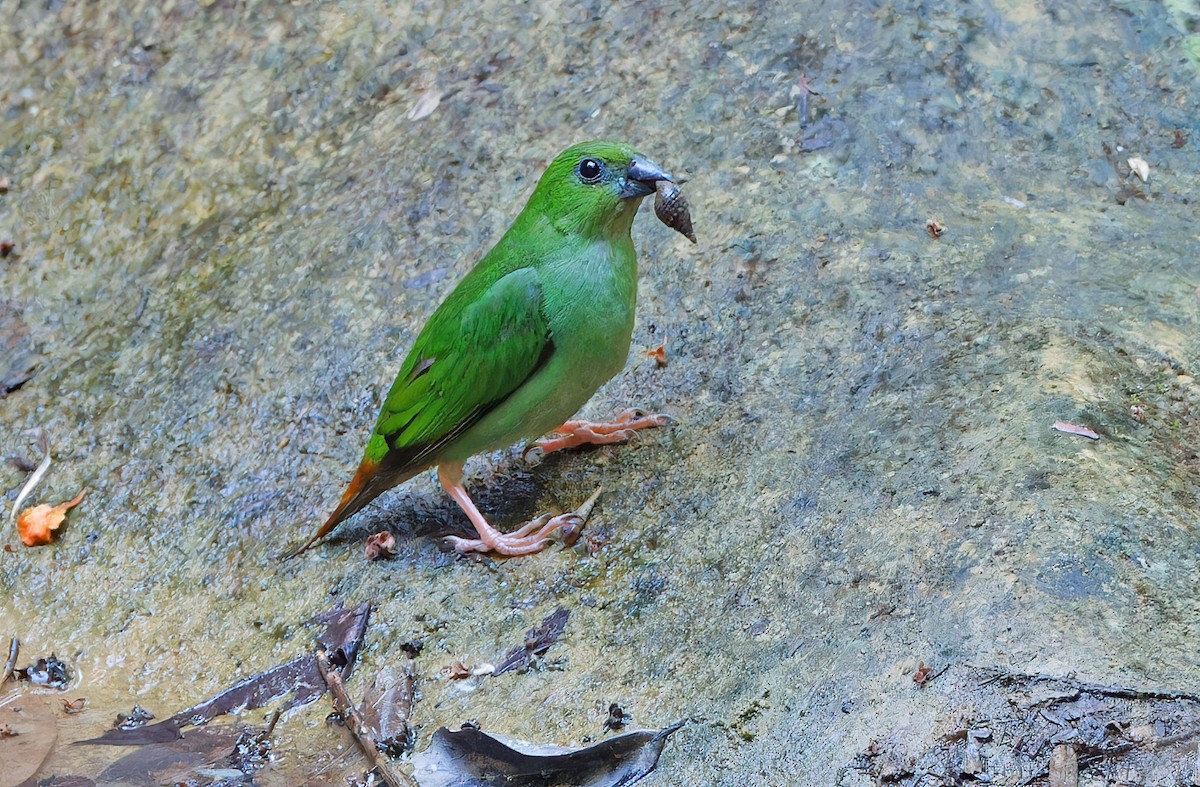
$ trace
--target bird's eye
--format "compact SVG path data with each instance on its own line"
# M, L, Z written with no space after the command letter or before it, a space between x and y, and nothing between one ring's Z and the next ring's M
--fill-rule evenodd
M603 165L597 160L593 158L585 158L580 163L578 167L578 172L581 179L586 183L595 183L600 179L604 171Z

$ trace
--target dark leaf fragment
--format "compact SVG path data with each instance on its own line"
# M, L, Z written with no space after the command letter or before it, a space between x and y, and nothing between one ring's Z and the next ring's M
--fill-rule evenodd
M39 348L33 340L29 329L22 317L22 310L8 301L0 299L0 399L19 389L33 377L35 371L41 360Z
M151 720L155 718L154 714L144 709L139 705L135 704L129 713L118 713L115 725L116 728L124 730L130 730L145 726Z
M614 702L610 704L608 716L605 721L603 726L606 731L617 731L623 728L632 718L623 709L619 704Z
M130 730L109 730L99 737L79 742L110 745L134 745L171 740L181 737L181 728L190 725L199 726L222 714L261 707L291 693L281 710L286 711L313 701L324 693L327 687L319 671L313 654L308 654L241 681L215 696L179 712L159 723ZM336 609L319 616L315 622L326 623L326 630L317 637L318 646L338 656L340 671L344 678L348 678L354 664L365 632L370 610L368 603L350 610Z
M385 669L376 674L372 682L365 691L362 711L365 722L372 732L378 749L394 759L411 750L415 742L415 736L410 727L410 719L415 691L415 679L411 661L407 661L398 677L391 669Z
M563 632L569 616L569 610L559 607L538 625L528 631L523 645L511 650L496 668L492 675L498 676L506 672L527 668L534 658L543 655L559 638Z
M667 739L684 724L679 722L662 730L640 730L618 735L586 748L573 750L557 746L521 742L488 734L473 726L465 726L456 733L442 727L433 734L431 746L413 757L414 774L422 787L484 787L488 785L507 784L537 787L556 785L585 785L589 787L621 787L632 785L654 769Z
M13 674L19 679L28 681L34 684L56 689L64 689L70 681L70 673L65 663L52 653L49 658L40 658L34 663L24 668L14 670Z
M238 731L228 728L206 728L191 731L186 738L156 743L139 748L120 758L105 769L99 776L99 784L139 785L143 787L156 787L162 784L212 784L210 779L201 779L196 769L209 768L224 757L235 745Z

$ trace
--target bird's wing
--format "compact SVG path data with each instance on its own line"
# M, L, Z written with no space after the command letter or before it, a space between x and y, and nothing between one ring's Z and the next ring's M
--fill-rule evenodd
M380 451L386 445L387 464L395 470L423 465L443 446L452 441L508 397L547 361L554 348L543 308L543 293L537 271L527 266L504 275L455 314L449 311L447 318L432 320L415 344L384 403L372 440Z
M438 452L512 394L549 359L555 349L543 309L543 292L536 270L522 267L505 275L480 290L460 286L432 316L415 343L390 390L360 466L333 513L305 544L287 553L288 557L301 553L386 490L436 462Z

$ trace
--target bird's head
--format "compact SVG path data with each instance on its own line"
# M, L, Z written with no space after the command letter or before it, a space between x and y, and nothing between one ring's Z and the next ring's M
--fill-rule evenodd
M675 181L671 175L627 144L607 141L591 141L574 145L558 155L545 171L527 205L526 212L543 221L548 220L559 233L588 237L611 237L628 234L634 216L643 198L655 193L657 181Z

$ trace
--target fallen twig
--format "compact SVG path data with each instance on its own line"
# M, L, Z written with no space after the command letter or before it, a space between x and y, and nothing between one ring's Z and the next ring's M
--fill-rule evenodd
M50 467L51 461L48 439L44 430L37 430L38 447L43 451L43 458L37 467L22 487L15 500L9 518L8 527L11 529L15 523L19 512L23 503L41 481Z
M1144 689L1083 683L1068 677L1040 674L1028 674L990 667L971 667L971 668L981 672L992 672L991 676L980 685L987 685L996 681L1008 684L1019 682L1052 682L1062 684L1077 692L1130 700L1183 700L1200 702L1200 694L1172 690Z
M10 641L9 654L5 664L3 672L0 676L0 688L5 683L12 674L18 658L20 645L18 637L13 636Z
M269 718L267 726L263 734L268 737L272 734L282 714L280 709L277 707Z
M349 730L364 753L378 771L385 782L392 787L417 787L416 783L404 773L393 768L386 755L380 751L373 734L363 717L349 697L340 673L331 664L325 651L318 649L315 654L317 666L328 687L336 709L343 717Z
M603 487L599 486L592 494L575 512L584 523L589 519L595 505L603 491Z

